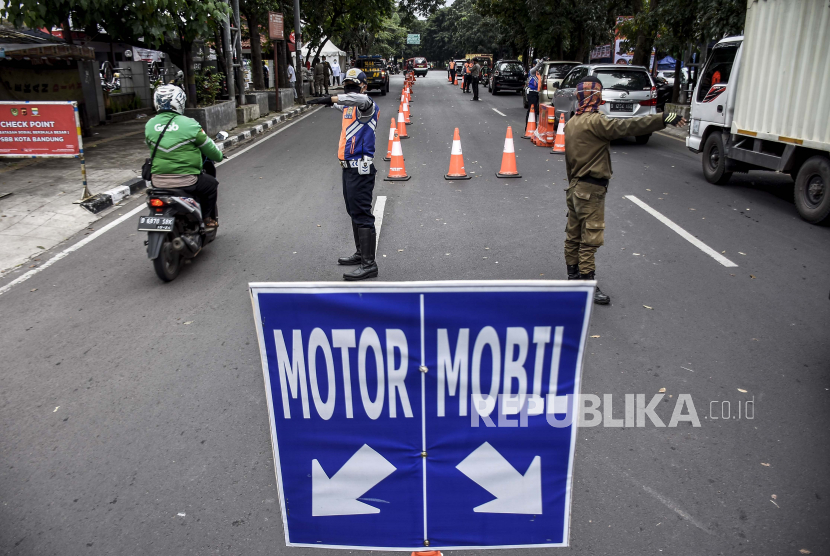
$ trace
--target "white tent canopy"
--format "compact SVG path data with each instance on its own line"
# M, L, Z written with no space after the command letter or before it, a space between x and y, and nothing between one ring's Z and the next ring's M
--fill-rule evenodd
M327 40L320 52L319 57L326 56L330 62L333 58L337 58L339 65L344 73L348 68L348 57L347 53L341 50L335 45L331 41ZM313 61L313 58L317 50L316 47L311 49L310 53L307 45L304 45L303 50L303 61ZM294 58L296 54L292 53L292 58Z

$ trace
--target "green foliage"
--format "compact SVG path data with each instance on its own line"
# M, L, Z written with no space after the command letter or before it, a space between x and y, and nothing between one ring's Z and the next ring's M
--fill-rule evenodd
M221 92L222 86L222 75L217 73L205 72L195 76L196 81L197 101L198 106L206 106L215 104L216 97Z
M198 38L212 35L214 28L229 9L228 5L220 0L145 0L140 2L133 0L15 0L0 8L0 13L17 27L26 26L32 28L52 27L70 18L75 28L101 28L114 40L169 52L180 49L182 43L189 45Z

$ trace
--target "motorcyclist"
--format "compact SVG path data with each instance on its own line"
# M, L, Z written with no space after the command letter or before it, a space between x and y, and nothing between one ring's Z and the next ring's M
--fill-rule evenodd
M201 128L197 121L184 115L186 96L183 90L177 86L168 84L156 87L153 98L154 106L158 114L145 125L145 141L152 154L155 149L155 155L152 160L152 182L154 189L174 188L193 196L200 203L204 222L206 228L214 228L218 226L216 203L218 182L216 178L203 171L204 158L217 162L222 160L223 154Z

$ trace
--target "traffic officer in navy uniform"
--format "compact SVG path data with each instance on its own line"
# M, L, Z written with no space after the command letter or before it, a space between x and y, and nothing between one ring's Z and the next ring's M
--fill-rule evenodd
M343 274L346 281L361 280L378 276L378 267L375 259L376 241L375 219L372 213L372 203L376 172L373 162L375 150L375 132L380 109L366 93L367 85L366 74L357 68L350 68L346 74L344 81L344 93L336 96L328 96L309 100L307 104L325 104L342 112L342 127L338 152L338 156L342 171L343 193L347 212L351 219L356 251L352 256L338 258L338 264L358 266L353 271Z

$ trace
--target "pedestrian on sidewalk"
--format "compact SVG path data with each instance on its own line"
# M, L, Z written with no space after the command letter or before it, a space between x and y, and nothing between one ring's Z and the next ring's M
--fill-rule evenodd
M315 58L313 68L313 80L314 90L313 92L315 97L322 96L324 91L323 86L323 82L325 74L325 67L323 63L318 59L320 58Z
M174 188L194 196L201 206L205 228L215 228L219 225L216 205L218 182L216 178L202 171L204 156L215 162L222 161L223 154L201 128L200 124L195 120L183 115L187 96L180 87L168 84L156 87L153 98L154 106L158 114L147 122L145 129L145 141L152 153L151 159L152 173L151 183L154 188Z
M375 257L376 241L375 219L372 213L372 203L376 172L373 160L375 149L375 131L378 120L379 109L371 97L365 94L368 85L365 73L356 67L346 73L344 80L344 93L333 97L328 96L310 100L307 104L324 104L333 107L342 113L342 126L338 152L338 157L342 170L343 194L347 212L350 217L356 250L351 256L338 258L338 264L357 266L356 270L343 274L344 280L353 281L375 277L379 274Z
M471 69L471 83L472 87L473 95L472 101L479 101L479 83L481 72L481 67L477 58L473 59L473 65Z
M325 94L328 95L329 93L329 87L332 75L333 74L331 64L327 61L327 57L323 55L322 60L324 67L324 78L323 83L324 81Z
M295 100L299 97L296 89L296 74L295 70L293 66L289 64L287 67L290 86L292 88Z
M331 63L332 77L332 85L340 86L341 74L341 69L338 61L336 56Z
M565 190L568 211L564 249L568 280L595 280L595 255L599 247L603 245L605 224L604 207L608 184L612 174L610 151L610 141L624 137L645 135L664 128L668 125L684 126L686 122L680 115L664 113L625 119L609 118L598 112L601 101L602 85L596 77L590 76L583 79L576 87L578 109L565 126L565 157L568 186ZM610 297L596 287L593 301L598 304L610 304Z

